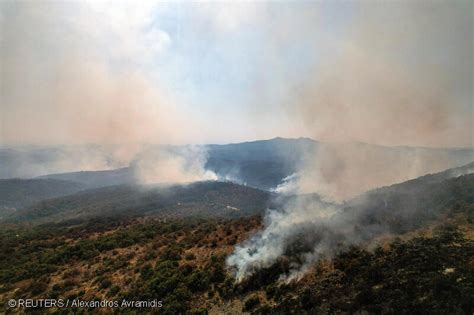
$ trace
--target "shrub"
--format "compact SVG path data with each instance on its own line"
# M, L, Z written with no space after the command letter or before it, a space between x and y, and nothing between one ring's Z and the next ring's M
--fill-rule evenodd
M110 280L106 279L103 279L100 283L99 287L102 289L105 289L111 286L111 284L112 284Z
M193 253L189 253L185 255L185 259L188 260L194 260L196 258L194 254Z
M46 283L44 282L40 282L36 281L32 283L30 287L31 292L33 295L37 295L44 292L47 288L48 287Z
M243 311L249 311L256 307L259 303L260 305L260 300L258 296L254 295L255 296L252 296L248 299L247 300L244 304Z
M209 278L207 274L205 272L201 271L194 271L188 278L188 286L191 290L195 292L204 290L208 287L209 283Z
M109 291L110 296L114 296L115 295L119 292L120 292L120 288L117 286L115 285L111 287Z

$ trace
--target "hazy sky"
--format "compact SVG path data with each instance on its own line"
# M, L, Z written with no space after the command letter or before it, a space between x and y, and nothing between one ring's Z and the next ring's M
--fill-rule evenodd
M327 141L360 141L390 145L473 146L474 121L473 96L474 7L471 1L297 2L159 2L137 1L124 2L72 1L1 1L0 6L0 144L59 144L132 142L181 143L231 142L279 136L290 137L306 136Z

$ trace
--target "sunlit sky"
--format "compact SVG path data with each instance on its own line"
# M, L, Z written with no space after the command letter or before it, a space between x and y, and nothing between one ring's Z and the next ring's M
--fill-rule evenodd
M3 1L1 5L1 55L0 144L46 144L124 142L179 143L232 142L281 136L292 137L306 136L329 141L360 141L390 145L465 146L473 145L473 5L469 2L374 2L207 2L101 1L65 2L29 1L15 2Z

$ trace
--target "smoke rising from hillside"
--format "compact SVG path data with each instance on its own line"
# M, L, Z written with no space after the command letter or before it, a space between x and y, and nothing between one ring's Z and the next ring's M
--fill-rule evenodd
M339 211L337 205L329 205L315 200L307 201L302 198L287 204L283 210L267 210L264 220L265 229L258 233L242 244L236 246L234 253L227 258L227 264L234 270L237 281L241 281L261 268L268 267L277 261L278 258L285 254L294 240L301 236L311 238L316 235L321 228L331 229L332 221ZM328 238L324 238L314 243L315 248L307 249L307 252L301 253L303 257L308 263L314 261L308 256L317 256L318 252L328 255L332 249L330 242L336 241ZM292 279L303 272L307 266L297 265L288 279Z
M333 204L325 202L315 195L297 195L284 200L281 209L268 209L264 218L264 229L237 246L234 251L227 259L227 264L238 282L250 277L260 269L270 267L283 257L289 262L288 271L280 275L280 279L288 282L300 279L319 259L329 259L353 246L366 246L376 244L377 237L395 235L413 230L441 215L438 210L446 206L438 203L437 198L460 198L454 190L459 189L440 184L437 188L433 188L433 183L441 182L445 179L473 173L473 162L464 167L451 170L441 175L390 190L376 191L358 197L344 204Z
M342 200L376 187L400 182L426 174L459 165L449 155L422 149L373 147L362 143L382 144L391 146L410 145L439 146L474 145L473 72L473 29L472 4L460 1L450 5L439 3L393 3L361 4L348 28L345 41L338 44L334 54L329 54L303 77L299 85L294 85L286 101L288 115L302 124L311 138L331 142L322 145L317 152L309 152L306 160L300 167L297 184L299 193L316 192L332 200Z
M139 183L144 184L169 183L186 183L205 180L217 180L217 174L204 168L207 158L205 148L201 146L186 146L177 148L163 148L156 150L152 150L146 151L140 155L134 164L135 174Z
M288 193L318 193L327 201L343 201L372 188L404 181L431 172L436 172L453 165L449 155L430 155L430 151L406 149L403 156L391 151L390 147L378 148L356 141L393 145L473 145L473 73L473 29L472 4L457 1L453 6L438 2L412 3L394 3L362 4L352 22L346 42L340 43L335 53L329 54L293 86L285 102L288 115L303 125L309 137L343 144L324 144L315 152L310 152L295 174L287 178L276 190ZM381 209L359 206L359 210L345 211L339 206L325 204L318 200L306 202L302 195L294 202L283 204L283 210L267 210L264 230L238 246L227 261L239 282L259 269L270 266L285 254L296 259L288 275L281 275L286 280L298 279L312 263L350 246L370 242L376 236L390 231L384 224L372 224L366 218L376 214ZM415 210L409 205L405 213L394 213L395 219L410 226L414 219Z
M425 149L380 147L357 143L344 144L321 144L315 152L309 152L296 173L289 176L274 190L279 193L291 195L299 193L289 202L282 203L281 209L267 209L264 220L264 229L241 244L237 245L232 255L228 257L227 264L234 273L237 281L241 281L252 275L260 269L272 266L280 257L287 256L292 260L288 274L282 274L281 279L285 281L299 280L315 262L321 259L330 258L353 245L366 245L382 234L390 235L393 231L384 220L383 205L386 200L376 206L368 206L365 194L357 199L350 199L370 189L401 182L458 165L447 152ZM416 198L415 203L407 202L403 211L390 213L392 221L408 228L417 224L420 215L431 215L433 210L429 207L423 209L415 208ZM472 172L472 165L469 169L453 172L450 176L455 177ZM347 210L343 202L348 200L356 207ZM308 198L308 193L317 193L321 198Z
M430 173L435 173L453 167L459 166L474 160L473 156L469 157L469 153L457 156L451 152L433 149L404 147L384 147L352 142L353 143L320 143L316 151L306 152L306 156L299 165L297 173L284 179L274 191L285 194L296 194L317 193L329 201L342 202L371 189L402 182Z

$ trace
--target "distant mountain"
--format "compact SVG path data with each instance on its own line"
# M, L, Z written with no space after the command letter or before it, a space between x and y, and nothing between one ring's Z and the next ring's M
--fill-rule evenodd
M268 190L277 186L281 180L296 171L297 166L306 152L310 152L316 149L317 142L306 138L292 139L274 138L276 139L221 145L204 145L207 157L205 168L214 172L219 176L220 180L236 182L260 189ZM134 163L129 167L100 171L83 171L44 175L37 178L46 178L75 181L83 184L90 188L94 188L127 184L138 184L134 175Z
M206 168L215 172L219 177L261 189L268 190L275 187L281 183L282 179L290 175L296 171L298 166L303 160L304 156L309 152L314 152L317 148L319 142L306 138L293 139L275 138L273 139L222 145L208 145L207 148L208 159L206 164Z
M75 182L62 180L50 179L4 179L0 181L0 217L15 210L29 206L41 200L68 195L75 193L85 188L85 185Z
M208 217L220 217L233 218L261 214L266 208L272 194L267 192L227 182L209 181L211 182L198 182L186 185L160 186L114 186L84 191L78 193L74 195L43 201L22 210L16 212L4 221L9 222L29 221L44 222L85 219L103 217L125 217L130 216L157 215L173 217L187 217L191 216Z
M409 176L402 174L393 181L387 180L381 181L382 185L407 179L453 167L461 166L474 160L474 148L432 148L397 146L391 147L361 143L350 143L328 144L305 138L292 139L274 138L275 139L220 145L213 144L200 146L206 154L205 168L217 174L220 180L233 182L264 190L269 190L279 185L284 178L294 173L306 158L315 154L327 145L339 149L348 149L348 155L355 154L355 158L362 159L366 155L377 161L376 165L372 165L375 173L386 174L386 170L396 165L398 169L410 168ZM128 167L116 168L120 163L112 159L118 148L96 146L74 147L40 148L36 147L16 149L0 149L0 165L5 166L0 169L0 177L31 177L38 175L42 178L76 181L92 188L126 184L131 185L136 184L133 160ZM111 170L86 171L92 165ZM161 146L150 146L150 152ZM63 171L77 168L77 172ZM397 177L398 171L392 171L392 175ZM172 147L179 151L179 147Z
M301 159L301 154L316 149L318 142L308 138L287 139L285 138L274 138L267 140L260 140L248 142L236 143L220 145L212 144L207 146L209 157L214 158L233 160L246 160L253 161L258 160L265 161L270 160L283 159L292 163L298 163Z

